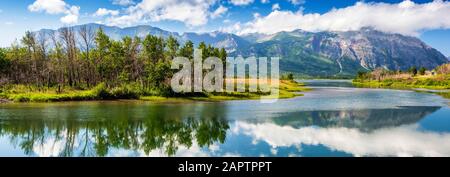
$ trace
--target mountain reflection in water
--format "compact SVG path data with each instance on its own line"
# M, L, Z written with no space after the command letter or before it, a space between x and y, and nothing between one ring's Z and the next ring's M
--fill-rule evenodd
M275 114L263 119L259 118L241 120L227 118L227 105L218 103L179 104L157 105L134 103L94 103L53 105L4 106L0 108L0 147L0 154L19 149L26 156L230 156L340 156L344 155L369 156L382 156L415 155L419 156L450 155L450 134L446 132L438 132L421 129L419 122L433 113L449 109L432 106L400 107L388 109L345 110L335 111L303 111Z

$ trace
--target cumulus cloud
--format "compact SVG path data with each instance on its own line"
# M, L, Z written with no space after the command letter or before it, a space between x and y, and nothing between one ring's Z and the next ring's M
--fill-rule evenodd
M80 7L78 6L71 6L66 3L62 0L36 0L34 3L28 6L28 10L32 12L44 12L48 14L56 15L60 14L64 14L66 15L59 19L62 23L71 24L77 23L78 21Z
M272 5L272 10L279 10L280 8L279 4L277 3Z
M99 17L109 15L115 16L119 14L119 11L115 10L111 10L104 8L100 8L94 13L94 17L95 16Z
M254 2L254 0L230 0L231 4L238 6L242 6L250 4Z
M331 128L323 128L311 127L295 128L288 126L281 126L271 123L254 124L238 121L236 125L241 133L251 136L256 141L263 141L270 145L274 149L281 147L288 147L306 145L323 145L333 150L343 151L358 156L450 156L450 134L446 133L428 132L420 131L418 125L409 125L392 128L379 129L372 132L363 132L357 129L339 127Z
M143 0L143 1L133 6L129 7L124 15L115 17L111 17L107 19L107 23L111 25L128 26L140 22L156 21L169 20L179 21L184 23L189 26L198 26L206 24L209 16L211 12L209 10L212 5L216 3L216 0Z
M219 17L223 14L227 12L228 10L229 9L221 5L211 14L211 18L214 18L212 19Z
M292 4L297 5L304 4L305 2L305 0L289 0Z
M269 3L269 0L261 0L261 3L265 4Z
M65 13L67 9L66 8L67 5L66 4L63 0L36 0L34 3L28 6L28 10L29 10L32 12L40 12L44 11L49 14L58 14Z
M59 156L62 151L63 151L65 143L66 143L65 140L58 140L52 137L53 138L45 139L44 142L38 145L33 146L33 150L37 157L55 157Z
M312 13L306 14L301 11L294 12L290 11L283 11L275 10L266 16L256 18L249 22L242 25L239 31L233 31L239 34L255 33L256 32L260 33L271 34L282 31L291 31L297 29L301 29L309 31L324 31L328 30L335 31L340 31L357 30L363 27L371 27L386 32L399 33L407 35L418 35L422 30L437 29L443 29L450 28L450 2L438 0L432 2L421 4L417 4L411 1L407 0L397 4L379 3L371 3L359 2L352 6L338 9L334 9L324 14Z
M133 0L112 0L112 2L115 6L116 5L126 6L135 4Z
M60 21L66 24L74 24L78 22L79 13L80 7L76 6L72 6L68 11L66 14L67 14L67 15L61 18Z

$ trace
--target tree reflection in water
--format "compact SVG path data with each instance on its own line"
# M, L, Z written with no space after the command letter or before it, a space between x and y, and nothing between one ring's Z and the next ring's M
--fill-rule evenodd
M190 110L195 112L196 116L183 117L189 109L183 110L172 110L168 107L162 106L152 106L148 110L140 105L136 108L104 109L100 106L95 109L88 109L73 107L54 109L43 108L27 110L34 113L33 117L22 118L13 117L5 118L1 114L0 125L0 136L8 136L12 144L21 148L26 155L32 155L37 147L46 148L45 151L58 151L54 146L63 141L63 148L55 155L62 156L107 156L111 149L118 149L142 151L147 155L154 150L163 150L166 155L171 156L175 155L180 145L189 148L195 143L200 147L208 147L216 142L224 143L229 126L223 115L223 109L212 105L193 106ZM70 111L62 116L60 111ZM14 115L14 109L9 109L11 115ZM100 116L101 112L107 115ZM52 145L43 147L48 143ZM116 117L107 117L113 115Z

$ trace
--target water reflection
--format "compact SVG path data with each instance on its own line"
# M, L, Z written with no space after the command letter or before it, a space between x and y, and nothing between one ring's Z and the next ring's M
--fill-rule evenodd
M147 106L123 104L99 104L97 105L71 105L64 107L55 107L44 105L44 107L16 108L17 107L3 109L0 114L0 135L7 137L13 145L23 150L26 155L51 156L106 156L111 149L138 150L147 155L154 150L162 151L168 156L174 155L181 146L189 148L194 145L200 147L207 147L216 142L224 143L229 126L223 115L224 111L221 106L212 104L208 105L203 104L182 106L170 105L159 105ZM22 115L25 110L28 115Z
M343 155L366 156L450 156L450 126L445 130L436 130L421 123L432 119L449 120L450 109L433 106L400 107L385 109L368 109L328 111L297 111L274 114L264 118L257 117L242 120L229 118L229 106L223 104L209 103L170 105L154 105L138 103L75 103L63 105L31 105L23 107L7 106L0 107L0 141L1 151L20 149L25 155L32 156L262 156L339 156ZM251 117L252 112L242 113L244 117Z
M354 87L352 83L352 80L296 80L303 83L306 83L307 86L314 87Z
M317 126L325 128L332 127L356 128L362 131L371 131L376 129L400 126L407 124L412 124L417 122L428 115L440 109L440 107L432 106L407 106L403 107L384 109L373 109L351 110L331 111L333 110L321 111L303 111L299 112L285 113L273 120L274 123L281 126L291 126L294 128L300 128L310 126Z

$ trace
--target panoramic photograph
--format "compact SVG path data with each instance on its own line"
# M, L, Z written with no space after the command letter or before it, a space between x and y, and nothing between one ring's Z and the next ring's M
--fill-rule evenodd
M246 171L269 171L278 164L265 159L276 157L296 158L301 157L450 157L450 0L388 0L384 1L364 0L110 0L0 0L0 157L153 157L184 158L231 157L237 162L219 166L224 171L239 171L239 167L246 167ZM208 174L215 166L193 164L181 159L174 169L180 171L201 171ZM239 162L239 158L256 158L251 162Z

